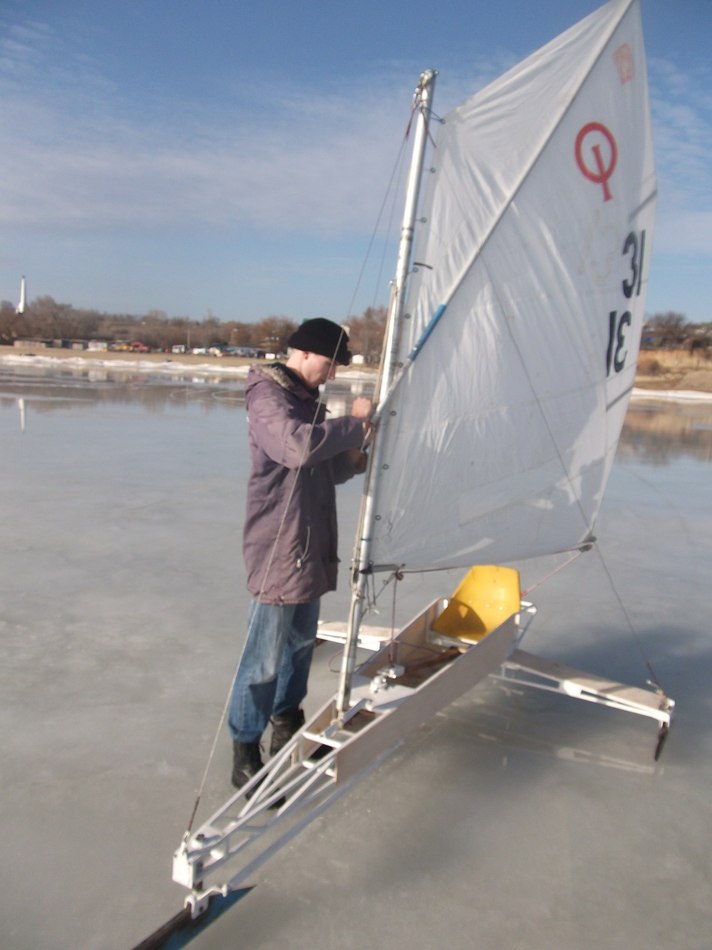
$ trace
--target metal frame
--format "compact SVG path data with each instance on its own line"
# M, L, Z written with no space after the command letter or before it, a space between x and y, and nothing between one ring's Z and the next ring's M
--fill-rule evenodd
M599 704L622 711L651 718L657 721L661 727L670 727L675 703L659 689L653 691L627 685L593 674L517 649L504 664L502 674L494 678L521 686L557 693L581 700Z
M658 690L646 690L587 673L520 650L518 646L537 611L533 605L523 602L519 611L476 643L469 643L433 632L431 625L448 601L440 598L424 609L392 640L383 628L362 628L360 646L380 642L382 647L370 656L352 676L350 709L339 717L336 696L331 699L256 776L194 833L187 833L173 860L173 879L191 891L185 902L194 918L204 913L213 894L225 897L241 888L262 864L330 806L355 783L383 762L415 729L488 676L505 683L553 692L655 719L660 725L657 754L673 718L674 702ZM348 635L344 625L327 624L320 627L320 637L342 643Z
M434 634L429 627L447 601L435 600L400 632L398 636L369 658L353 676L350 708L344 716L337 716L337 699L332 698L262 770L196 831L186 834L173 859L173 879L191 891L185 902L194 918L204 912L212 895L226 896L238 889L259 866L329 806L354 783L378 765L418 727L494 671L500 668L521 638L535 612L531 606L507 620L477 643L464 643ZM390 667L394 646L404 674L391 680L382 672ZM239 862L239 870L230 872L228 866Z

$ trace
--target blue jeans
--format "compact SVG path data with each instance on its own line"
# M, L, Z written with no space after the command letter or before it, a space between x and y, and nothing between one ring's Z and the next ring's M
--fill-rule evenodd
M282 715L289 710L298 709L306 695L308 678L316 636L320 604L319 599L304 604L284 605L270 605L252 601L248 615L248 636L232 690L228 719L228 726L233 739L245 743L258 742L272 715Z

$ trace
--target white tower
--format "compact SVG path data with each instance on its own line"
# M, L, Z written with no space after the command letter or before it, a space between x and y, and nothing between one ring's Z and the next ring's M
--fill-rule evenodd
M21 279L20 298L16 311L17 314L24 314L25 310L26 302L26 280L24 274Z

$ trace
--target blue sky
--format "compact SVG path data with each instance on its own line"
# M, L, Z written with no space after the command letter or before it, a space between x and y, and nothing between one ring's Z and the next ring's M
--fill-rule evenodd
M156 309L169 315L253 321L271 315L340 319L386 301L393 249L376 243L369 268L362 268L403 136L413 88L423 68L439 69L435 108L442 113L598 6L597 0L445 0L441 3L395 0L291 0L0 0L0 299L17 302L21 274L27 274L29 300L46 295L73 306L140 315ZM660 193L647 303L648 313L676 310L695 322L712 320L709 290L712 271L712 0L642 0Z

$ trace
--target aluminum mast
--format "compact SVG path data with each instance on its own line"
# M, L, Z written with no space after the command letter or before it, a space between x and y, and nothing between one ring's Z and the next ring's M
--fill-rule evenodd
M437 71L431 69L423 73L414 94L414 109L417 113L415 133L404 207L395 277L393 281L375 412L376 417L389 390L396 368L395 359L405 303L406 284L410 269L417 209L430 121L433 95ZM374 515L374 489L381 466L382 442L376 431L366 477L363 501L357 534L358 548L353 567L357 580L352 596L347 636L344 646L337 701L338 715L341 719L348 709L360 625L363 614L370 564L371 532Z

